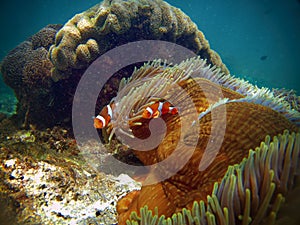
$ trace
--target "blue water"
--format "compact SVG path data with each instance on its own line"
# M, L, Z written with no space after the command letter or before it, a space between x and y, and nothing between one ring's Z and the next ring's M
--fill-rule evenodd
M198 26L203 32L210 43L211 47L219 53L233 75L245 78L258 85L263 86L294 89L300 94L300 74L299 70L300 60L300 0L209 0L168 0L169 3L180 8L196 22ZM95 0L78 0L74 1L68 0L30 0L26 1L16 0L1 2L0 13L1 41L0 44L0 60L13 48L28 37L33 34L46 25L52 23L64 23L74 15L85 10L99 2ZM9 89L4 85L2 80L0 80L0 93L9 92Z

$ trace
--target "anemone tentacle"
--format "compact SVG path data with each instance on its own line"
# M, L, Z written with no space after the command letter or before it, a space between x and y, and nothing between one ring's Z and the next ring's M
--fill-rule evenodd
M285 201L286 190L294 187L293 181L297 175L296 169L300 167L299 162L300 154L300 133L290 133L286 130L284 133L274 137L266 136L265 140L259 147L249 151L249 156L243 160L240 164L229 166L227 172L220 183L216 182L213 190L211 194L207 196L207 202L201 201L195 201L191 210L184 209L179 212L175 213L170 217L158 216L157 209L152 212L146 205L140 209L140 217L136 212L132 212L130 218L127 222L127 225L137 225L148 224L159 225L163 224L178 225L185 224L192 225L196 224L211 225L222 224L226 225L239 224L245 225L252 224L274 224L276 217L281 206ZM277 157L280 155L288 155L291 157ZM292 160L293 162L291 166L287 166Z

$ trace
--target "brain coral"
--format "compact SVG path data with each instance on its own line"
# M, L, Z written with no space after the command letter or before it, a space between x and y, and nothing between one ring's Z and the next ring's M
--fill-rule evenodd
M41 78L45 79L42 74L49 75L48 71L53 67L50 61L47 56L50 45L53 44L56 32L62 25L48 25L32 36L25 41L20 44L14 49L8 53L8 54L3 60L1 64L1 72L6 83L16 91L17 97L21 94L22 90L27 85L26 81L34 79L37 79L37 72ZM29 84L30 88L34 87L31 81Z
M50 126L65 121L70 121L73 96L80 78L87 68L98 56L115 47L130 42L147 39L159 39L179 44L192 50L203 58L207 59L207 64L215 65L228 75L228 70L221 60L218 54L211 49L203 34L191 20L188 16L178 9L161 0L104 0L104 1L70 19L64 26L58 25L48 25L22 43L10 52L4 59L1 66L1 71L6 83L13 88L19 101L18 114L21 120L27 120L39 126ZM133 71L134 66L126 68L114 75L114 80L110 80L104 89L105 94L98 102L105 104L115 95L120 79ZM32 110L28 110L29 104ZM40 118L41 114L45 117Z
M30 89L26 91L34 92L32 91L38 92L42 92L49 91L52 83L51 74L51 69L53 65L47 56L48 52L46 49L40 47L32 52L29 61L25 63L22 73L23 75L23 88L25 88Z
M130 0L126 1L120 0L105 0L86 11L76 15L66 23L62 29L56 35L55 43L50 49L50 58L55 67L53 74L53 79L60 79L67 76L75 69L79 69L86 68L95 58L116 46L132 41L148 39L170 41L186 47L190 49L203 58L207 59L208 64L212 64L220 67L223 72L228 73L227 67L223 64L218 54L210 49L209 44L204 35L191 20L188 16L183 13L180 9L176 8L161 0Z
M48 110L49 113L49 107L54 97L54 93L52 92L53 86L53 81L51 78L51 70L54 66L48 57L48 49L54 41L55 35L58 29L61 28L61 25L48 25L19 45L11 51L8 54L3 60L1 64L1 72L6 83L13 88L18 100L18 107L17 112L21 122L25 125L29 122L34 123L40 123L40 121L46 121L42 118Z
M62 26L58 24L50 24L43 28L35 34L30 37L29 39L32 43L34 49L36 49L40 47L44 47L45 49L49 50L50 46L54 43L54 39L57 32Z

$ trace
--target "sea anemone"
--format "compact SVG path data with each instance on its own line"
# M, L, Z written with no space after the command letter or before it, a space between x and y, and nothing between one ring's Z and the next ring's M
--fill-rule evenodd
M163 215L159 217L156 209L153 213L146 205L140 209L140 216L135 212L131 213L130 219L127 223L128 225L141 224L179 224L177 225L186 224L206 224L210 225L221 224L227 225L238 224L246 225L251 224L274 224L280 207L285 201L285 197L288 191L293 188L296 175L297 177L296 169L299 168L298 162L300 147L300 134L285 132L272 138L268 135L263 143L254 150L250 150L247 158L244 158L242 162L229 167L225 175L220 183L215 182L214 187L211 194L207 196L206 204L203 200L194 202L191 210L185 208L181 211L167 218Z
M130 193L118 202L119 224L124 224L130 217L134 220L144 221L150 218L148 210L155 212L154 220L163 215L176 221L174 214L182 210L182 216L178 215L179 221L193 211L192 215L207 215L198 217L210 224L214 224L213 220L230 224L239 219L245 224L249 223L249 217L254 221L261 221L268 208L268 202L275 202L275 208L283 200L278 197L284 195L287 190L284 186L291 180L286 178L287 173L294 175L294 171L277 167L277 162L284 166L289 159L293 161L293 169L297 166L299 143L299 125L300 119L299 112L291 108L290 104L279 96L275 97L273 93L265 88L258 88L243 80L221 73L219 69L205 65L206 61L196 57L173 66L167 65L159 60L146 64L141 68L135 71L129 79L121 82L118 94L113 100L114 107L111 121L108 127L111 139L114 134L125 144L129 145L138 159L146 165L160 165L150 171L141 190ZM159 101L167 101L179 111L175 114L168 113L160 115L159 120L142 116L146 108ZM264 144L254 151L250 150L256 148L265 139ZM159 166L166 160L171 159L169 163ZM165 127L155 121L161 122L163 119ZM271 198L276 192L277 200ZM270 137L274 137L272 145L270 143ZM140 207L147 206L140 213ZM290 135L284 131L289 129Z

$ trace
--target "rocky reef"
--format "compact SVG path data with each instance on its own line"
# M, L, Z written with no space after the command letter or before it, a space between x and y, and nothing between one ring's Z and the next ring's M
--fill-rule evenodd
M294 91L262 88L257 87L244 80L232 77L218 54L211 49L204 35L193 21L179 9L161 0L105 0L89 9L76 15L63 25L48 25L13 49L1 62L1 71L4 81L13 89L18 100L16 114L12 116L0 115L0 221L6 224L79 224L234 224L297 223L298 218L289 214L299 203L295 197L299 193L300 121L300 99ZM161 40L178 44L191 50L198 56L174 65L167 65L162 59L130 65L115 73L100 92L96 106L100 119L108 119L102 135L107 142L105 146L99 145L99 140L89 139L81 143L76 140L71 125L73 99L78 83L89 66L100 56L119 45L141 40ZM150 167L141 173L119 169L110 162L111 157L131 165ZM146 141L153 136L161 142L146 151L142 151ZM219 143L218 152L204 152L209 143L215 144ZM154 169L155 165L170 158L168 165ZM101 114L101 109L109 104L111 111ZM201 165L202 159L209 156L207 166ZM84 154L89 154L91 161L87 160ZM129 143L138 143L133 148ZM164 122L165 126L160 126L159 122ZM161 174L170 174L166 178Z
M142 0L138 1L132 0L128 1L118 0L106 0L85 11L76 15L63 25L49 25L12 50L2 61L1 70L4 80L15 92L18 102L17 113L21 124L27 127L31 124L41 128L61 124L66 124L70 125L72 101L78 83L85 70L96 58L114 47L131 42L148 39L155 40L163 40L179 44L190 49L203 58L207 59L207 63L218 66L223 72L229 73L218 54L211 49L203 34L189 17L180 10L160 0ZM106 87L112 94L100 100L100 105L106 104L116 93L119 81L124 75L132 73L134 66L128 68L120 74L115 75L115 80L110 81Z
M113 175L97 172L92 168L87 165L83 157L79 153L75 140L70 135L69 131L60 127L56 127L42 131L36 130L17 130L12 120L4 119L0 125L0 175L1 179L0 186L0 206L1 212L0 214L1 224L101 224L117 224L116 204L118 199L129 191L140 189L140 184L131 179L128 175L124 174ZM107 158L107 153L99 150L96 143L91 141L90 148L97 152L99 157Z

